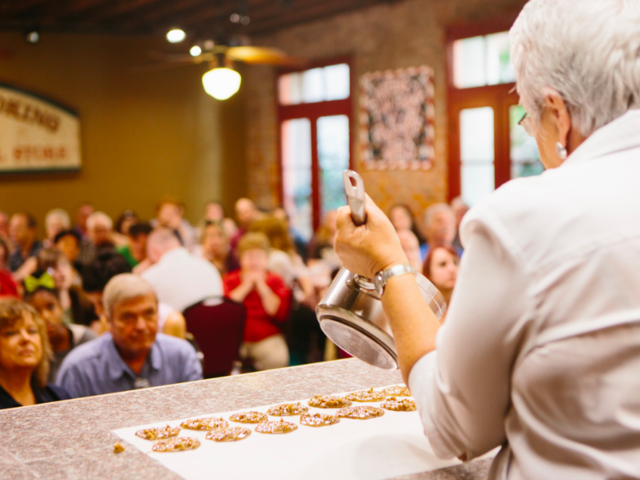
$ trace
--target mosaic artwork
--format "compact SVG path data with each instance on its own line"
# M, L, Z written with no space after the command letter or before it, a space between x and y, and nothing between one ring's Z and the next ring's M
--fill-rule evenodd
M360 142L364 167L373 170L427 170L432 167L434 159L434 90L432 69L426 66L367 73L360 78Z

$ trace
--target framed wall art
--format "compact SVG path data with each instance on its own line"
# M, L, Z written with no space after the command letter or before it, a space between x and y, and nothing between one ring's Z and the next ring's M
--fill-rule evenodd
M434 156L434 99L433 70L426 66L367 73L360 78L360 110L359 114L361 151L364 168L372 170L428 170L433 166Z

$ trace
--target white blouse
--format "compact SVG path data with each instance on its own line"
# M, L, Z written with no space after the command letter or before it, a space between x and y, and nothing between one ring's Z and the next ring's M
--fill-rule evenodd
M467 214L461 228L465 253L447 319L437 336L437 351L424 356L412 369L409 380L429 441L439 457L467 456L469 460L502 445L489 477L493 479L587 479L640 478L640 111L632 111L592 134L562 165L539 176L510 181Z

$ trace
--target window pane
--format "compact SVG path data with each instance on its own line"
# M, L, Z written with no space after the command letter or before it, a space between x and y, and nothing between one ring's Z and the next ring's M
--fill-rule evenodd
M515 82L515 78L510 60L510 45L508 32L503 32L486 36L486 61L487 81L488 85L493 85L497 84Z
M463 198L468 205L472 206L481 200L495 189L494 148L494 113L492 107L480 107L482 108L465 109L460 112L461 189Z
M309 119L303 118L285 121L281 124L282 147L284 207L290 218L291 225L308 241L313 233L312 222L311 177L311 129Z
M490 163L494 161L494 113L492 107L480 107L482 108L465 109L460 112L460 133L461 161L464 163Z
M472 164L462 165L461 172L462 195L463 199L467 205L472 206L476 204L493 192L495 188L495 175L493 162L490 164Z
M320 171L321 201L322 214L335 209L346 204L342 176L342 172L349 167L349 121L347 116L343 115L320 117L317 122L318 150Z
M510 45L508 32L502 32L494 34L472 37L453 41L453 59L454 85L458 88L466 88L515 82L515 78L510 60Z
M324 93L323 68L316 68L305 71L301 73L302 79L302 102L306 103L310 103L322 101L324 98Z
M324 69L325 85L326 90L324 100L339 100L348 98L350 94L350 75L349 66L346 64L338 64L325 67Z
M291 73L282 75L278 78L278 95L280 104L285 105L292 105L302 103L302 75L299 73Z
M530 176L540 174L544 169L539 156L537 145L534 138L526 134L523 127L518 124L526 111L522 106L516 105L510 107L509 115L510 117L510 146L511 168L511 178Z
M454 41L453 43L454 61L454 85L458 88L466 88L487 85L486 71L485 46L485 38L481 36Z

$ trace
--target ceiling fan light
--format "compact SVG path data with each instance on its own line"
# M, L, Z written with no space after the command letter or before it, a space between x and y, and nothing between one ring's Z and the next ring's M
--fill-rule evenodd
M183 41L186 37L186 33L181 29L177 28L176 28L169 30L166 35L166 39L171 43L179 43Z
M195 57L199 56L202 52L201 46L195 45L191 47L190 51L189 51L191 56Z
M241 77L238 72L229 68L214 68L203 75L202 80L205 91L208 94L219 100L226 100L236 93L239 89L241 82Z

